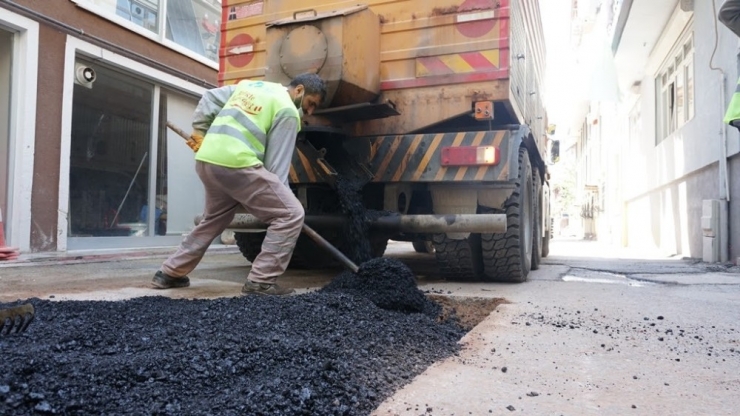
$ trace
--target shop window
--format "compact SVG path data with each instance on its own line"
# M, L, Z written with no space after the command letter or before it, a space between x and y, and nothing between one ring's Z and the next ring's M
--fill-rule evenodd
M136 24L156 33L158 32L158 22L159 0L116 0L116 15L120 16Z
M78 66L92 68L96 75L94 83L74 83L70 152L68 237L75 239L87 237L147 237L170 236L179 238L192 229L194 216L201 213L204 199L194 168L194 160L192 152L179 137L167 130L166 124L169 120L186 129L197 103L197 99L132 75L117 68L77 57ZM90 247L82 243L78 247Z
M221 0L70 0L77 4L112 21L133 29L143 28L142 34L147 35L172 48L182 52L192 53L207 60L213 65L217 63L220 40L221 10Z
M147 236L147 222L142 217L142 208L148 206L150 177L151 133L154 85L105 66L95 65L96 79L93 85L74 84L70 160L70 186L68 236L74 237ZM92 63L77 61L92 68Z

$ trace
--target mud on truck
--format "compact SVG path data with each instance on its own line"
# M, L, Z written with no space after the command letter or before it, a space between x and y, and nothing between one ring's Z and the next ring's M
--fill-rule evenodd
M290 172L291 186L306 210L306 222L337 247L348 248L342 225L348 220L342 213L336 187L338 177L349 178L358 186L364 208L389 214L375 217L368 226L373 256L382 256L389 240L412 242L416 251L433 253L444 277L522 283L548 253L551 228L547 157L546 117L540 92L544 68L544 50L538 0L369 0L359 4L353 1L253 0L224 0L219 83L226 85L249 79L287 83L296 75L309 71L318 73L329 87L322 109L304 118ZM238 213L230 227L241 251L250 262L259 252L265 226L246 213ZM303 235L297 244L291 266L326 267L332 260Z

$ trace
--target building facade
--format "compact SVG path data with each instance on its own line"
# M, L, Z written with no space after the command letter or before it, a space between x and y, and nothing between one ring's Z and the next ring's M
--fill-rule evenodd
M602 36L611 50L619 93L616 97L592 99L582 118L579 134L579 188L582 207L591 204L592 208L584 210L584 227L597 238L636 248L658 249L665 254L719 261L735 261L740 255L740 182L740 135L737 130L722 124L725 109L736 88L739 62L739 39L715 18L723 0L694 1L680 0L604 0L589 2L587 17L576 21L595 20L594 33Z
M7 244L20 248L22 252L46 252L91 249L137 248L175 245L193 226L193 219L202 209L205 195L195 172L192 151L165 126L168 120L189 132L192 113L204 91L217 85L218 53L221 6L219 0L0 0L0 189L0 201Z

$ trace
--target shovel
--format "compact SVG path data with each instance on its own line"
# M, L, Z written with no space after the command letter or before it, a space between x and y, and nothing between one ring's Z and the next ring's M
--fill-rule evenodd
M305 234L314 241L317 245L325 250L344 266L356 274L359 270L358 266L347 257L338 249L322 237L314 230L304 223L302 230L304 234ZM171 122L167 121L167 126L186 141L187 144L194 150L200 147L200 143L198 139L202 140L202 138L195 138L188 136L186 132L179 128Z
M25 331L29 325L33 320L35 316L35 310L32 304L26 304L8 308L0 309L0 335L4 335L17 334Z

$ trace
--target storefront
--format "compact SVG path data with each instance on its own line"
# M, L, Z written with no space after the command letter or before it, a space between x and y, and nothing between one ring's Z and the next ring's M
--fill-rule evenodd
M189 132L193 112L204 91L217 85L217 49L220 2L216 0L167 1L149 0L74 0L47 2L17 0L0 4L0 201L8 243L26 252L42 252L160 247L175 246L194 226L193 219L203 210L204 190L194 170L194 155L179 136L165 127L168 120Z
M60 166L58 247L69 250L164 246L177 244L185 233L192 229L194 217L202 211L204 194L199 178L195 175L193 154L180 137L165 127L168 120L188 131L193 112L204 89L70 36L67 40L62 136Z

